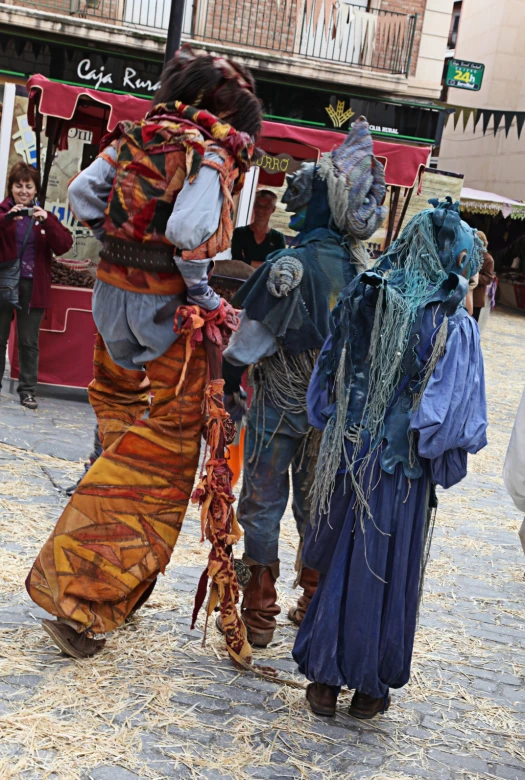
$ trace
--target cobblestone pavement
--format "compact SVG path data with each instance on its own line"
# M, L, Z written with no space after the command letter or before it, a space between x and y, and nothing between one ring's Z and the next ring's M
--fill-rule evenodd
M189 631L192 598L208 552L199 542L197 511L191 508L170 566L151 599L131 624L109 636L107 649L96 658L80 663L61 656L38 625L43 613L30 602L22 586L29 567L65 502L60 490L78 477L91 445L93 418L87 402L43 398L37 414L24 410L5 390L0 398L0 692L0 778L54 778L62 780L134 780L138 778L368 778L378 780L473 778L525 779L524 605L525 599L525 562L516 533L521 519L506 495L501 477L503 458L525 377L523 354L525 318L498 311L493 315L484 338L491 424L489 448L472 460L469 478L446 495L442 493L410 685L394 694L390 713L364 725L345 714L351 694L341 694L337 717L330 722L311 715L301 691L237 672L226 658L220 635L210 626L206 647L202 647L202 630ZM290 654L295 632L284 616L295 597L291 588L296 539L290 512L284 525L281 556L283 575L279 585L282 608L277 638L269 650L257 652L257 661L271 664L290 676L296 673Z

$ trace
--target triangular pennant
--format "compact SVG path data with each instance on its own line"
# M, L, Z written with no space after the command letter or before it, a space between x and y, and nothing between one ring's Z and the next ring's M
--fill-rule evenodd
M455 110L455 108L451 106L447 106L447 111L445 115L445 121L444 119L445 127L446 127L449 121L450 117L454 114Z
M476 115L474 121L474 133L479 122L482 116L482 112L481 110L477 110Z
M331 0L324 0L324 34L327 39L329 39L330 23L331 14L332 10L332 4Z
M311 17L311 13L313 2L313 0L305 0L305 5L306 27L306 31L308 31L310 23ZM315 33L315 29L314 27L314 31Z
M467 128L468 123L471 116L476 113L477 109L469 107L465 107L463 110L463 131L465 132Z
M339 0L325 0L326 5L330 8L332 15L332 27L331 38L335 39L337 35L338 23L339 7L340 5Z
M314 36L317 29L317 26L320 15L324 1L325 0L313 0L313 26Z
M525 123L525 112L519 112L515 113L517 124L517 129L518 139L520 138L524 123Z
M512 126L516 113L512 111L507 111L504 113L505 123L505 134L508 138L508 134Z
M494 126L493 130L494 132L494 136L496 136L499 126L503 118L505 112L503 111L494 111Z
M456 129L461 115L464 110L462 107L457 106L456 108L455 106L454 123L454 130Z
M490 109L481 109L480 113L482 114L483 136L486 132L491 119L494 112Z

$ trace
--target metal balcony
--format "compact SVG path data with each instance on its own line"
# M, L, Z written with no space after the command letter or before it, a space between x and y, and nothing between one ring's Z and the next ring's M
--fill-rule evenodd
M367 10L365 0L349 3L344 0L334 3L330 0L186 0L183 28L183 36L207 44L219 43L233 48L257 50L283 56L329 61L386 73L409 75L417 16L397 13L379 9ZM11 0L8 4L80 18L85 18L125 27L162 31L167 29L171 4L171 0Z

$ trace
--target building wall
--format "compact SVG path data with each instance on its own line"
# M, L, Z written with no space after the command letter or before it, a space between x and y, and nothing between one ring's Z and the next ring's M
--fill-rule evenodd
M482 89L477 93L451 88L448 95L449 102L471 107L507 110L525 110L525 49L523 45L525 34L525 4L520 0L464 0L455 57L486 64ZM525 201L525 133L518 139L515 125L511 128L507 139L503 125L494 137L492 120L484 137L479 123L475 130L471 118L464 133L461 120L455 130L450 119L445 132L440 154L439 167L464 174L466 185L476 189L487 190Z
M438 98L440 94L443 66L446 51L454 0L381 0L380 8L388 11L418 15L408 83L408 92L417 95L426 94L430 97Z
M411 61L411 76L407 79L400 69L391 74L388 57L386 66L374 67L373 61L363 67L356 58L355 65L329 59L329 52L304 51L297 39L297 9L303 7L301 0L199 0L196 4L196 40L218 53L232 54L254 70L284 77L288 76L339 84L401 98L431 99L439 98L441 90L441 73L453 0L371 0L370 8L405 14L418 13L418 19ZM0 4L0 27L24 28L31 36L49 34L65 36L69 39L77 37L96 45L110 45L116 49L138 50L162 55L165 44L165 34L160 25L141 27L145 23L151 24L150 7L159 7L158 19L163 19L168 0L112 0L100 0L85 18L65 12L72 0L17 0L17 7ZM184 40L188 40L189 21L194 0L186 0ZM126 16L140 26L116 24L114 20L123 17L126 8ZM253 7L251 19L247 23L237 9ZM334 46L332 35L323 38L323 46ZM371 57L376 59L382 52L380 43ZM220 12L231 6L237 10L234 14ZM366 0L352 0L366 9ZM396 64L399 60L393 47L392 61ZM252 38L246 41L247 30ZM256 4L258 16L254 17Z

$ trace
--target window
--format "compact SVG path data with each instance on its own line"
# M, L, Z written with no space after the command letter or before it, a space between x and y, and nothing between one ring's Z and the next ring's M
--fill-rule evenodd
M452 19L452 23L449 37L448 46L449 49L454 49L456 45L459 26L461 14L461 9L454 11Z

